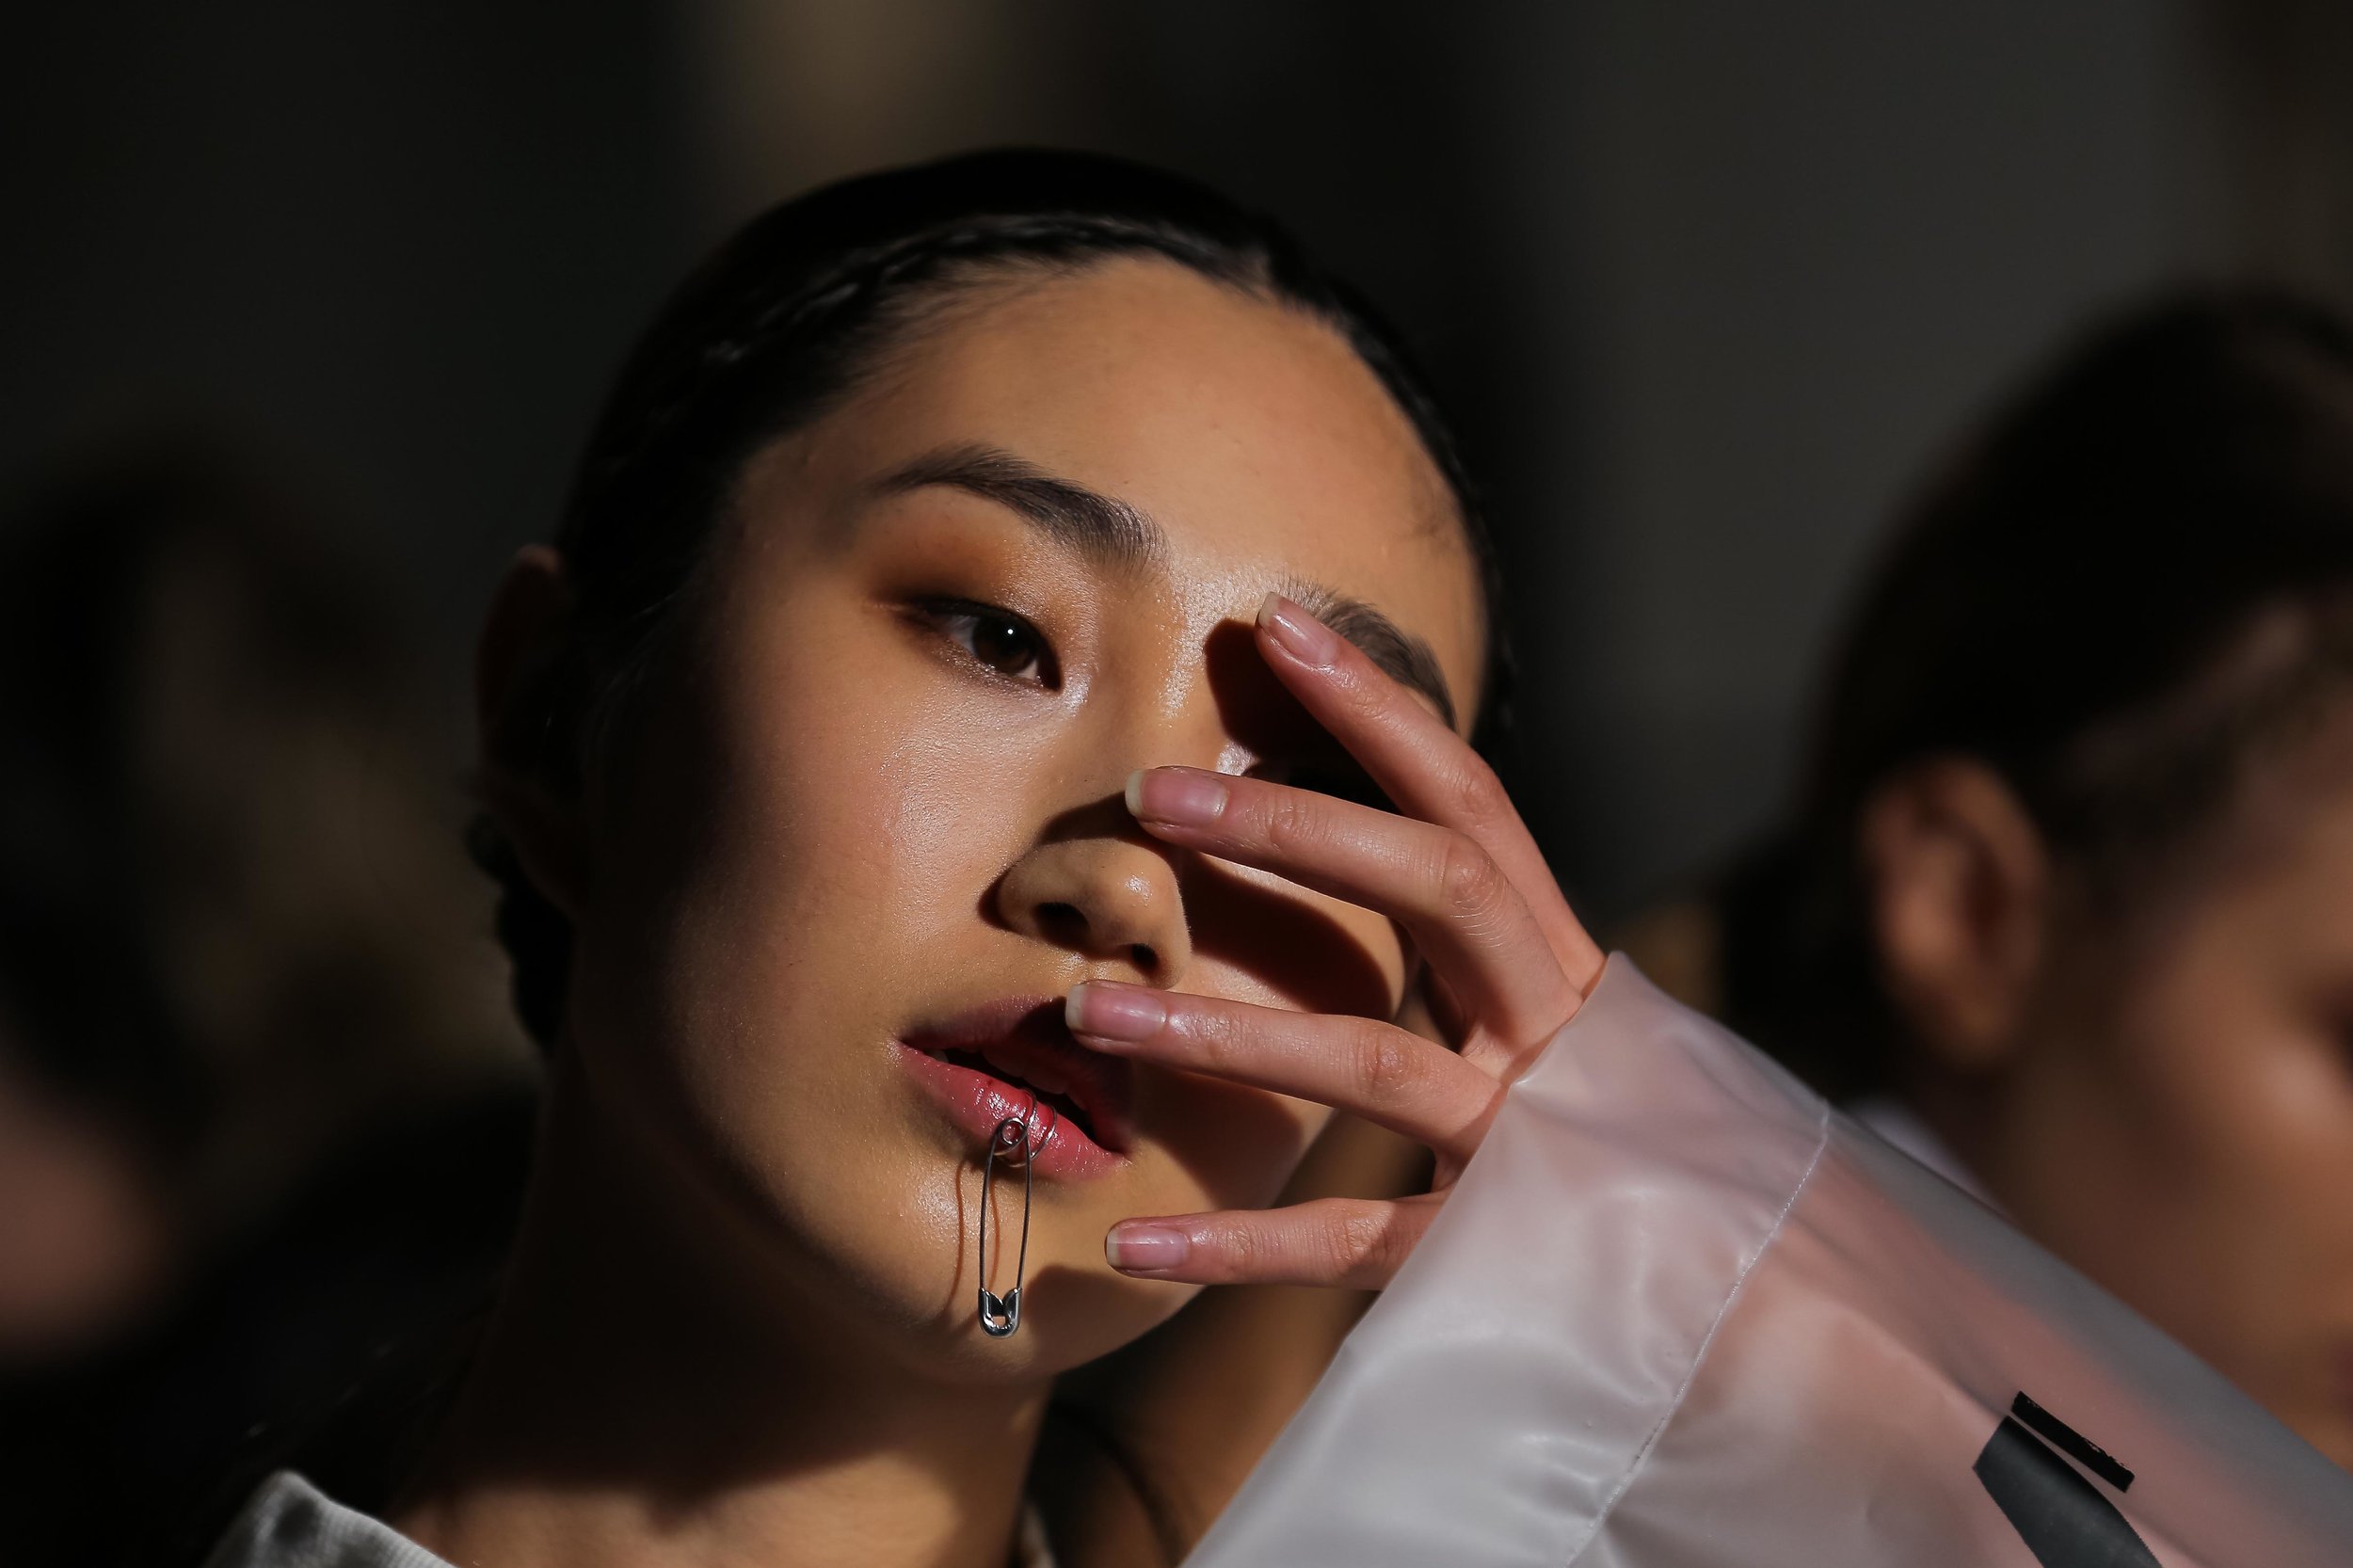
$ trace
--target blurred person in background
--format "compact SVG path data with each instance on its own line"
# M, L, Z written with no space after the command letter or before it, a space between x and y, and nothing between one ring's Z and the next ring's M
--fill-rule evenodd
M1953 1176L2230 1376L2339 1464L2353 1464L2353 334L2317 309L2280 297L2221 295L2171 301L2117 321L2081 344L1961 450L1894 539L1853 618L1828 681L1795 822L1723 887L1712 931L1682 915L1647 925L1629 949L1915 1156Z
M487 910L451 840L454 790L423 736L407 645L366 574L320 549L310 515L200 446L180 443L66 475L0 531L0 1559L13 1565L138 1560L253 1450L348 1387L372 1361L483 1296L527 1158L531 1068L502 1014Z

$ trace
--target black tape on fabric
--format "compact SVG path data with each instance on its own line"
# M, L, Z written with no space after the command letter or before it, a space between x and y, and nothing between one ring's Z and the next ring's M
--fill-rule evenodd
M2117 1507L2062 1456L2014 1419L2006 1416L1973 1465L1977 1478L2042 1568L2164 1568Z
M2135 1474L2117 1462L2113 1457L2021 1392L2015 1396L2011 1413L2024 1424L2121 1493L2131 1488Z

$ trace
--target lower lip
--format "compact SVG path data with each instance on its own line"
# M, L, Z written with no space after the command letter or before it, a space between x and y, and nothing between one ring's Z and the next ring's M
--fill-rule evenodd
M1030 1096L995 1077L937 1059L899 1042L895 1046L909 1074L971 1140L977 1150L984 1151L1001 1122L1030 1115L1033 1126L1040 1125ZM1067 1118L1058 1117L1048 1109L1042 1113L1053 1123L1032 1160L1036 1176L1049 1179L1088 1180L1110 1175L1129 1163L1125 1156L1103 1147Z

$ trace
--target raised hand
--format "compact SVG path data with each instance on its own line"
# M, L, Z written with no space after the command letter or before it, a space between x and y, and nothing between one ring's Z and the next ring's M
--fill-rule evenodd
M1067 1022L1092 1047L1328 1104L1426 1144L1438 1158L1431 1192L1396 1201L1326 1199L1269 1210L1235 1210L1124 1221L1106 1239L1111 1264L1132 1276L1205 1283L1288 1283L1381 1288L1414 1247L1476 1148L1519 1068L1570 1019L1600 974L1604 956L1568 907L1527 829L1493 773L1464 741L1341 637L1289 600L1271 595L1260 611L1256 640L1273 672L1400 808L1396 814L1280 784L1187 768L1146 769L1129 781L1128 804L1141 826L1161 840L1282 877L1390 916L1409 933L1428 964L1427 985L1445 1043L1382 1020L1303 1014L1107 982L1089 982L1070 993Z

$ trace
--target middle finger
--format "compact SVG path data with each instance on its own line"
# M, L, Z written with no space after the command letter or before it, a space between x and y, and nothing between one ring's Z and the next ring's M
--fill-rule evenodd
M1483 848L1462 832L1294 788L1193 768L1165 767L1140 771L1128 781L1128 805L1140 824L1158 838L1280 875L1303 886L1387 915L1404 927L1479 1027L1509 1049L1549 1037L1575 1010L1580 995L1567 980L1526 904ZM1465 1048L1487 1053L1475 1039Z

